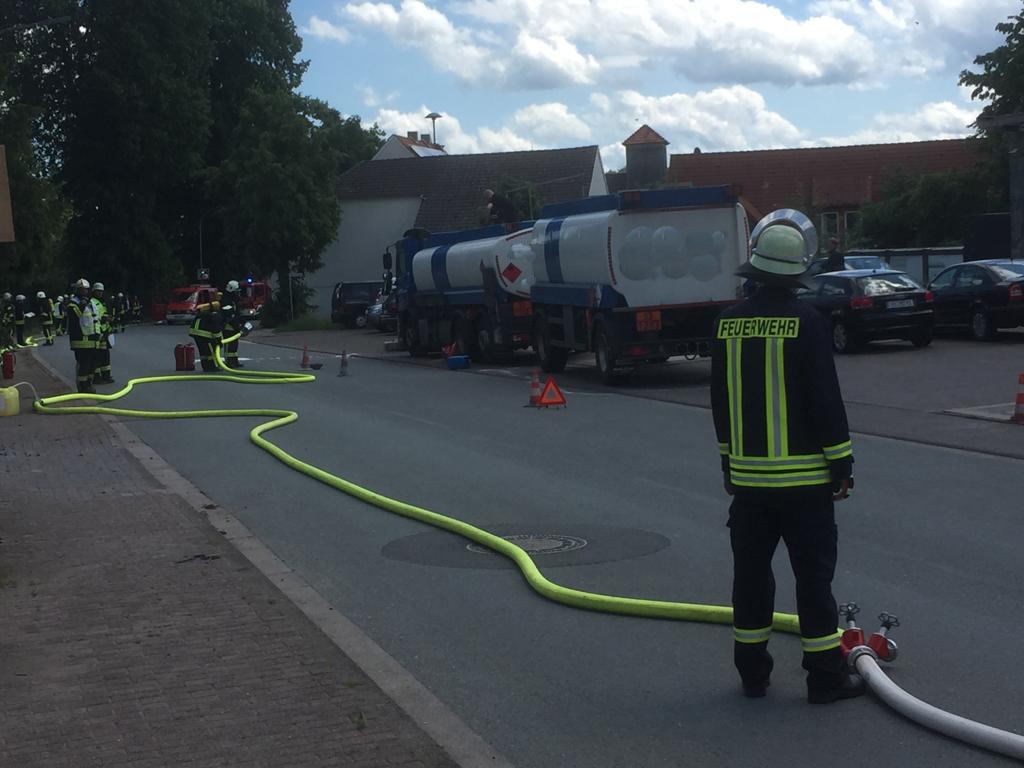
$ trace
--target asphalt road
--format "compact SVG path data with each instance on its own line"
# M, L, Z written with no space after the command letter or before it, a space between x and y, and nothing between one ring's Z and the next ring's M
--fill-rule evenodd
M522 768L788 765L813 760L835 765L994 766L1011 762L938 737L903 720L870 698L824 707L806 705L798 641L780 634L772 642L777 666L768 700L743 699L731 663L731 637L727 627L609 616L561 607L538 598L498 556L471 552L458 538L371 508L285 468L249 443L245 433L256 419L129 421L132 429L197 486L232 513L496 748ZM375 490L503 533L532 534L574 551L536 556L537 563L555 581L581 589L670 600L728 603L731 565L711 414L704 408L566 381L569 408L550 412L524 408L528 393L519 370L467 373L356 358L343 379L329 363L314 384L258 387L211 382L149 385L122 401L140 408L273 407L299 410L301 420L269 437L300 458ZM956 713L1024 734L1024 666L1019 663L1019 611L1024 603L1024 517L1020 513L1021 460L855 434L858 485L854 498L838 506L841 556L834 588L839 599L859 601L866 631L877 629L872 617L882 609L900 615L900 657L887 671L912 694ZM171 371L173 345L185 339L182 328L131 328L113 352L117 379ZM261 369L295 368L294 353L244 343L241 354ZM840 366L846 392L863 366L885 367L878 355L845 359ZM788 563L778 555L779 611L795 609ZM70 374L71 356L63 339L42 356ZM1024 438L1018 427L987 423L1011 444ZM977 422L949 417L968 434Z

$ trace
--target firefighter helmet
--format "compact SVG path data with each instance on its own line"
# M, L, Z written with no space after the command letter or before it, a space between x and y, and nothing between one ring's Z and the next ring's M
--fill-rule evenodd
M8 301L12 299L12 295L8 292L4 292L2 297L3 299Z
M226 286L226 292L233 293L237 293L240 289L240 283L236 280L230 280Z
M37 300L38 299L45 299L46 295L44 291L38 291L36 295Z
M91 286L88 280L84 278L77 280L73 285L74 288L80 288L89 289Z
M103 283L99 282L95 282L92 286L92 290L97 291L104 291L105 289Z
M769 214L759 221L752 231L749 242L751 258L737 271L738 275L751 278L760 282L795 286L806 285L805 277L812 255L817 249L817 235L812 222L803 214L793 209L780 209Z
M22 294L19 294L15 296L15 300L18 301L24 301L26 297Z

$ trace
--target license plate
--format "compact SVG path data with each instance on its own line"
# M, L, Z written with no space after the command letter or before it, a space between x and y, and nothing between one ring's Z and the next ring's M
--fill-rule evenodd
M892 301L888 302L887 307L889 309L895 309L910 308L914 306L914 302L911 298L906 300Z

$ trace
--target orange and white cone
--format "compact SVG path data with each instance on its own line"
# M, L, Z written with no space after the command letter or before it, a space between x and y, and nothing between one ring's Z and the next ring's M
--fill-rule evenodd
M540 403L541 392L540 377L540 370L535 368L532 372L531 377L530 394L528 406L538 407Z
M303 350L303 354L301 362L301 368L306 369L310 368L310 358L308 352L308 345L306 345Z
M1018 393L1016 397L1014 412L1010 420L1016 423L1024 424L1024 374L1020 374L1018 382L1019 386Z

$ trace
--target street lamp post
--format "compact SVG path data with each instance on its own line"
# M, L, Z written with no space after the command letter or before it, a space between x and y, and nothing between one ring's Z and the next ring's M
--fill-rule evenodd
M432 112L426 115L426 119L430 119L432 123L432 143L436 145L436 120L442 117L442 115L436 112Z

